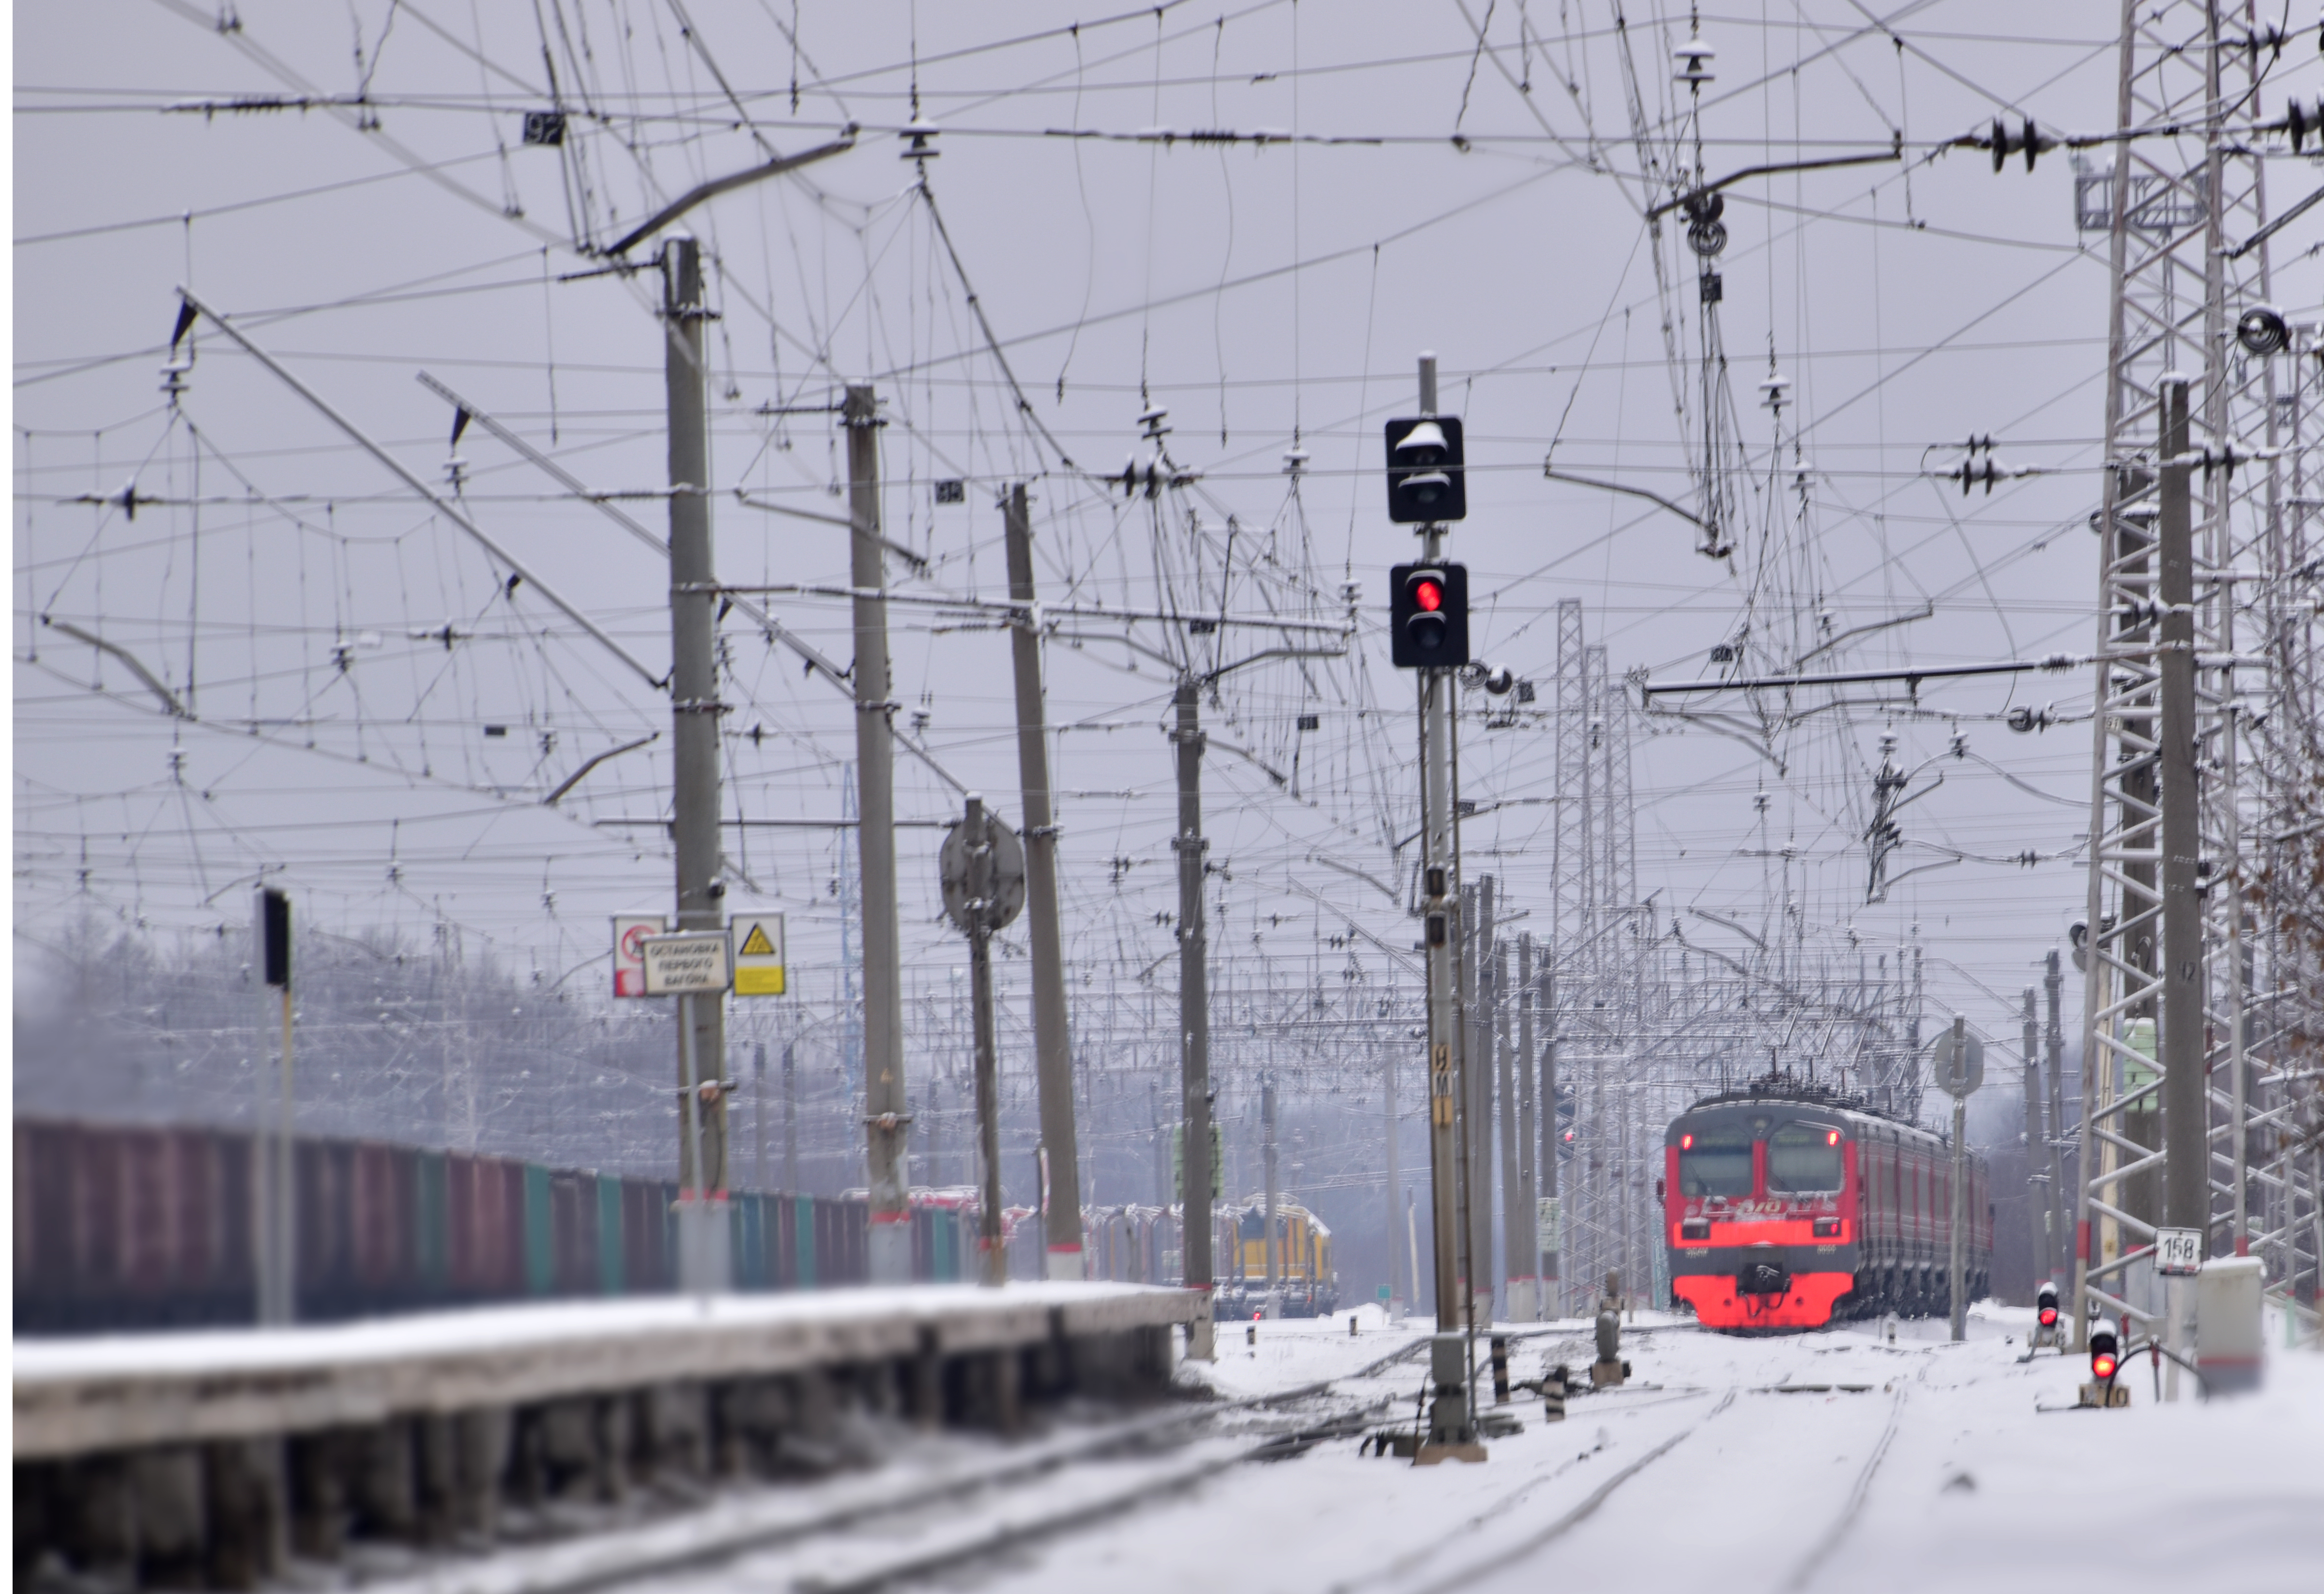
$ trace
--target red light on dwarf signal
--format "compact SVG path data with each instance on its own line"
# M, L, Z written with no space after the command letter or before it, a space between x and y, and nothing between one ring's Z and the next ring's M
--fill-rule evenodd
M2119 1340L2110 1329L2094 1329L2089 1335L2090 1364L2094 1379L2098 1385L2110 1387L2119 1367Z
M2058 1316L2057 1309L2052 1306L2044 1306L2040 1310L2039 1316L2040 1327L2051 1328L2055 1326Z
M1442 610L1443 599L1443 593L1441 585L1435 581L1425 579L1416 584L1413 590L1415 601L1419 609L1426 613L1435 613Z

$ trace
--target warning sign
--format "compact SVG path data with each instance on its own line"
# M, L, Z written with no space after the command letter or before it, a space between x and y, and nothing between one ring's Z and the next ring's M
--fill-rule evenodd
M735 946L734 993L738 996L781 996L787 989L784 918L779 915L736 917L730 926Z
M645 936L663 935L667 927L666 917L659 915L632 915L613 917L613 995L617 998L641 998L646 996L644 959L641 943Z

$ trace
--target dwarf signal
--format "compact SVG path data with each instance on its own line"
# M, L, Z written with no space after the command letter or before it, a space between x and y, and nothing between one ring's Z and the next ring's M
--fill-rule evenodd
M2030 1342L2029 1358L2033 1349L2058 1345L2060 1338L2060 1313L2058 1286L2053 1283L2044 1282L2038 1287L2036 1301L2036 1328Z
M2092 1380L2082 1387L2080 1404L2087 1406L2109 1407L2129 1405L2129 1390L2116 1382L2120 1368L2119 1340L2113 1330L2096 1326L2088 1337Z

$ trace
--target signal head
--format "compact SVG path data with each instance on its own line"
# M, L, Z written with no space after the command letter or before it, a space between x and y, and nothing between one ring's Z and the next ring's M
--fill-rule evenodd
M2117 1373L2120 1360L2117 1338L2113 1331L2103 1328L2092 1330L2089 1341L2090 1361L2094 1379L2102 1385L2110 1385Z
M1385 428L1389 516L1392 522L1406 524L1442 523L1465 519L1465 483L1462 426L1459 417L1423 416L1389 419Z
M1465 567L1449 563L1434 566L1397 566L1390 570L1390 623L1392 660L1397 668L1438 668L1461 666L1468 661L1468 610Z

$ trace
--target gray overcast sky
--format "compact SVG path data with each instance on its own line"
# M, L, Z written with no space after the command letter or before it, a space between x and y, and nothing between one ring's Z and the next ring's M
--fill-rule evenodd
M1708 171L1906 146L1906 161L1746 182L1729 191L1721 314L1739 429L1742 542L1731 565L1696 555L1692 526L1638 500L1543 479L1542 462L1693 502L1676 404L1700 417L1695 263L1666 227L1659 295L1641 182L1609 5L1182 6L1101 18L1067 6L751 5L642 0L516 5L240 4L224 34L206 5L104 0L15 14L15 907L20 937L51 936L87 905L166 927L241 924L254 871L280 866L322 924L425 933L440 916L555 974L604 954L606 913L667 905L669 870L652 832L602 823L662 813L668 765L659 745L606 762L555 812L539 799L588 757L666 726L667 705L595 644L205 324L178 413L157 392L180 283L188 283L426 479L446 479L450 409L413 379L428 370L604 492L648 493L664 479L653 277L564 278L674 193L861 124L853 152L703 207L689 223L714 253L715 485L827 512L844 451L825 407L849 379L881 389L890 534L931 561L899 591L1004 593L995 493L1034 478L1045 596L1150 604L1194 516L1212 555L1237 541L1234 605L1282 603L1335 617L1342 581L1360 589L1360 658L1251 670L1228 696L1219 733L1256 755L1208 760L1213 855L1231 863L1230 978L1303 977L1349 917L1400 943L1397 908L1315 852L1388 878L1414 808L1408 686L1384 657L1385 569L1412 546L1381 512L1379 420L1412 408L1414 354L1434 348L1471 439L1471 514L1452 547L1471 567L1479 650L1548 688L1559 598L1579 597L1616 670L1690 678L1748 622L1758 648L1922 613L1824 657L1862 666L1987 660L2089 648L2106 290L2103 237L2078 235L2066 155L1996 176L1982 152L1928 150L2003 113L2071 131L2112 125L2116 6L1927 3L1889 8L1893 34L1846 0L1702 18L1718 77L1701 102ZM1892 948L1918 925L1940 1009L2014 1032L1980 984L2013 997L2083 900L2079 860L1937 868L1865 907L1863 828L1884 730L1913 769L1965 733L1972 759L1907 811L1895 872L1968 854L2070 853L2087 824L2088 726L2015 737L1995 719L2012 704L2086 705L2080 673L1926 689L1922 717L1865 707L1806 722L1770 760L1715 731L1650 722L1636 748L1640 889L1767 928L1788 896L1820 944ZM1074 952L1099 986L1167 954L1171 793L1160 668L1114 642L1048 648ZM651 552L473 428L458 445L475 519L658 672L668 653L662 574ZM836 816L853 733L846 704L733 616L730 814ZM896 694L945 766L992 794L1015 784L1004 639L929 609L896 611ZM742 905L785 908L810 997L827 995L840 940L830 834L761 828L733 844ZM765 582L840 580L846 551L829 528L742 506L715 507L721 574ZM1517 906L1546 908L1549 810L1513 806L1466 827L1471 871L1500 871ZM1463 789L1483 800L1548 794L1551 731L1466 728ZM1684 8L1637 5L1628 21L1644 112L1664 159L1687 101L1670 78ZM1060 463L1120 474L1151 402L1199 489L1130 504ZM912 979L958 959L936 915L933 829L899 838ZM1930 478L1973 433L2044 474L1973 497ZM941 152L927 171L950 249L898 154L915 97ZM844 661L844 607L777 597L784 622ZM2312 307L2311 226L2278 239L2280 302ZM129 671L41 616L126 649L191 708L174 722ZM521 115L558 99L570 113L562 151L520 144ZM899 813L942 818L954 797L908 761ZM1294 133L1307 143L1139 140L1155 129ZM1040 426L1028 426L976 321L980 308ZM2286 58L2284 86L2314 93L2313 53ZM1790 382L1781 415L1758 404L1771 371Z

